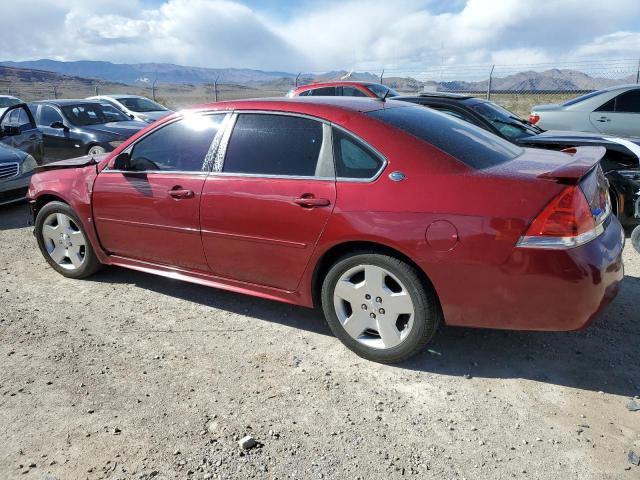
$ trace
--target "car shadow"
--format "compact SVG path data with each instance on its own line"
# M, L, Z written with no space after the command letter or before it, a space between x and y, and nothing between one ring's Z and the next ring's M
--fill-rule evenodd
M580 332L523 332L462 328L443 328L426 351L409 360L391 368L428 372L441 375L482 378L507 379L518 378L579 389L628 396L637 395L640 390L640 357L637 353L640 336L633 312L638 311L636 304L640 296L640 278L626 276L619 295L595 324ZM161 294L204 305L324 335L332 335L319 311L243 295L119 268L108 268L90 279L99 282L129 284Z
M25 202L20 203L0 206L0 231L16 229L28 227L31 223L31 216L29 208L29 204Z

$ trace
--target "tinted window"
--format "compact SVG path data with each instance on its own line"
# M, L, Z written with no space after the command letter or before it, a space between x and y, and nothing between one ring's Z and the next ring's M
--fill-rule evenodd
M21 101L15 98L9 97L0 97L0 108L4 108L9 107L13 105L15 105L21 102Z
M365 97L367 97L367 95L359 89L351 86L344 86L343 89L343 96Z
M597 107L596 111L605 112L613 112L615 109L615 98L610 100L598 108Z
M167 109L163 106L148 99L143 97L116 97L116 99L131 111L140 112L166 111Z
M620 95L616 98L616 112L640 113L640 90L631 90L633 91L628 91Z
M131 169L138 171L177 171L198 172L203 170L204 159L225 115L210 115L204 116L194 115L172 123L153 132L136 143L131 154Z
M48 105L42 105L40 109L40 119L38 123L40 125L46 126L50 126L54 122L63 122L63 118L57 110L52 107Z
M595 91L590 93L589 93L567 101L562 104L564 106L568 106L576 104L594 97L600 95L604 93L603 91Z
M366 87L380 98L389 98L399 96L399 93L392 89L380 84L371 84Z
M275 175L306 176L314 176L323 139L323 131L321 122L301 117L264 114L241 114L238 118L229 142L223 168L223 172Z
M376 175L383 163L381 159L366 146L361 142L352 136L334 127L333 132L334 154L336 165L336 176L343 178L371 178Z
M309 90L305 90L307 91L303 91L298 94L298 96L309 96L309 95L311 91Z
M89 104L67 105L63 106L62 110L71 123L77 126L86 126L102 124L114 121L126 121L131 119L124 114L112 111L109 116L106 115L101 104L97 103L87 103ZM115 120L113 119L119 116L119 120Z
M315 96L336 96L336 91L335 87L324 87L322 88L312 89L310 95Z
M369 115L413 135L422 140L429 143L470 166L477 169L487 168L513 159L523 152L521 148L497 136L475 126L444 114L417 106L401 107L386 108L370 112Z

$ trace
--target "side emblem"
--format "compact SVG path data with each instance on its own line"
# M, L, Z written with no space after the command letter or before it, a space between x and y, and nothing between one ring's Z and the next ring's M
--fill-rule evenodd
M392 181L399 182L406 179L406 177L404 173L400 171L395 171L391 173L390 172L389 177Z

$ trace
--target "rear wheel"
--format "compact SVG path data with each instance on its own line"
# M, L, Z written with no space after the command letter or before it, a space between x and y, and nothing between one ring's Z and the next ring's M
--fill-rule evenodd
M61 202L51 202L42 207L38 213L35 223L35 233L40 250L47 261L56 271L69 278L84 278L96 272L101 266L77 216L70 206Z
M324 280L322 290L322 304L325 316L332 331L346 346L363 358L383 363L393 363L403 361L424 349L436 332L442 321L439 306L432 288L424 283L414 267L399 259L378 253L357 253L342 258L331 267Z

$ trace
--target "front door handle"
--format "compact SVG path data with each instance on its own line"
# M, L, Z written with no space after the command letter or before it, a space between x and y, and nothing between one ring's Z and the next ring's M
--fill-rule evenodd
M177 186L168 191L168 194L172 197L178 199L182 199L191 198L194 196L194 192L191 190L181 188L183 187Z
M323 207L329 206L331 202L329 199L321 198L317 198L312 195L308 194L295 199L294 198L294 203L304 208L308 208Z

